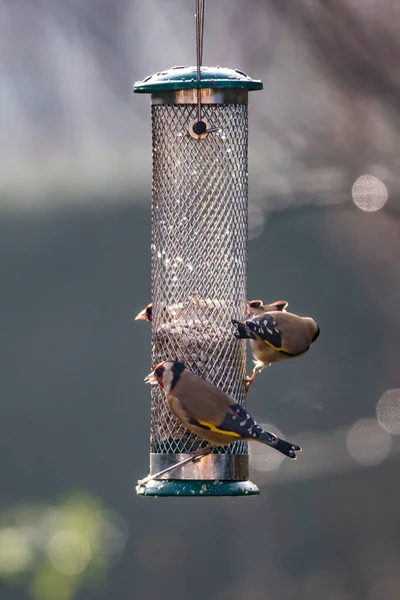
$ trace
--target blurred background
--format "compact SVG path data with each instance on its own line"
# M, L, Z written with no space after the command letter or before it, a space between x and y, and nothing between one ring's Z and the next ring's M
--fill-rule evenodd
M206 3L204 64L238 68L264 81L264 91L250 94L250 192L249 297L267 300L287 299L293 312L313 316L321 326L321 337L306 357L276 365L257 378L252 390L251 407L259 422L270 425L305 448L298 462L284 461L266 448L252 448L252 480L262 489L256 498L137 499L133 485L148 472L150 401L143 379L150 367L150 326L132 320L150 299L150 233L151 143L149 97L132 95L131 82L174 65L195 63L193 0L52 0L0 0L0 247L2 336L0 446L0 600L101 600L133 598L259 600L397 600L400 596L400 486L397 479L400 455L400 375L399 371L400 141L400 5L393 0L227 0Z

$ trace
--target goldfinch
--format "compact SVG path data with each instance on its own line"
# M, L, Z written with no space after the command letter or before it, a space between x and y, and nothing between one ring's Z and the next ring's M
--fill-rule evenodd
M312 318L299 316L282 310L267 312L251 320L247 320L243 323L232 319L232 323L236 326L235 337L239 339L250 339L255 365L252 376L246 379L246 388L248 389L259 372L272 363L296 357L306 353L319 336L320 332L319 326Z
M275 449L291 459L297 459L296 452L302 451L300 447L277 437L274 433L264 431L248 413L245 408L238 404L234 399L214 385L195 375L181 362L166 361L161 363L145 378L145 382L154 385L158 384L165 394L168 405L172 413L191 431L214 446L225 446L240 439L255 441L265 444Z

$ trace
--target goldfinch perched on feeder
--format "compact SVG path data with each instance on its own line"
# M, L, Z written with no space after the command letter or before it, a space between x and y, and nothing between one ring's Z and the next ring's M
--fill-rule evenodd
M240 439L256 441L267 445L275 449L291 459L297 459L296 452L301 451L300 447L279 438L274 434L263 430L240 404L236 403L234 399L214 385L195 375L180 362L167 361L161 363L145 378L145 382L154 385L158 384L165 394L170 411L191 431L214 446L225 446Z
M267 312L251 320L247 320L243 323L232 320L237 329L234 335L239 339L249 339L255 360L255 366L251 377L246 379L246 390L250 387L257 374L272 363L300 356L306 352L319 336L320 332L319 326L312 318L299 316L282 310Z
M277 311L285 311L288 305L288 301L277 301L270 304L264 304L262 300L252 300L247 302L248 313L245 320L255 319L254 318L263 314L266 312Z

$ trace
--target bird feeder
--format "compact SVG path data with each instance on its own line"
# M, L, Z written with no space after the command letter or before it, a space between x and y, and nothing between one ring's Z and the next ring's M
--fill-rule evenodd
M166 360L180 360L197 375L213 383L245 407L246 346L244 341L235 339L231 319L243 320L246 314L248 215L248 91L263 89L261 81L252 79L240 71L217 67L201 67L200 76L195 67L174 67L169 70L150 76L134 85L134 92L151 94L153 178L152 183L152 238L151 249L153 317L152 324L152 367ZM260 492L249 480L247 443L239 441L225 448L216 448L213 453L196 461L191 461L137 487L139 495L165 496L252 495ZM191 452L199 450L206 443L186 430L169 411L162 391L156 386L152 388L150 475L160 472L190 457Z

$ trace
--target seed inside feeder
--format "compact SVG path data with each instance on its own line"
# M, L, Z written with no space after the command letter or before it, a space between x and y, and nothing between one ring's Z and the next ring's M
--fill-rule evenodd
M238 401L243 393L242 383L232 376L235 370L243 370L243 364L240 341L235 340L229 318L222 327L221 313L233 314L237 312L232 302L218 299L202 298L194 295L190 300L166 306L161 313L161 324L157 325L157 320L153 321L153 352L155 349L154 364L167 360L176 360L182 362L197 375L204 377L217 385L221 382L225 383L224 390ZM164 394L155 388L154 393L157 399L153 404L153 424L158 423L162 414L163 426L156 431L155 439L172 444L179 443L184 440L186 444L192 443L194 447L200 443L199 438L189 433L171 414L163 415L166 409ZM232 353L232 345L237 346L237 353ZM165 427L165 417L170 421Z

